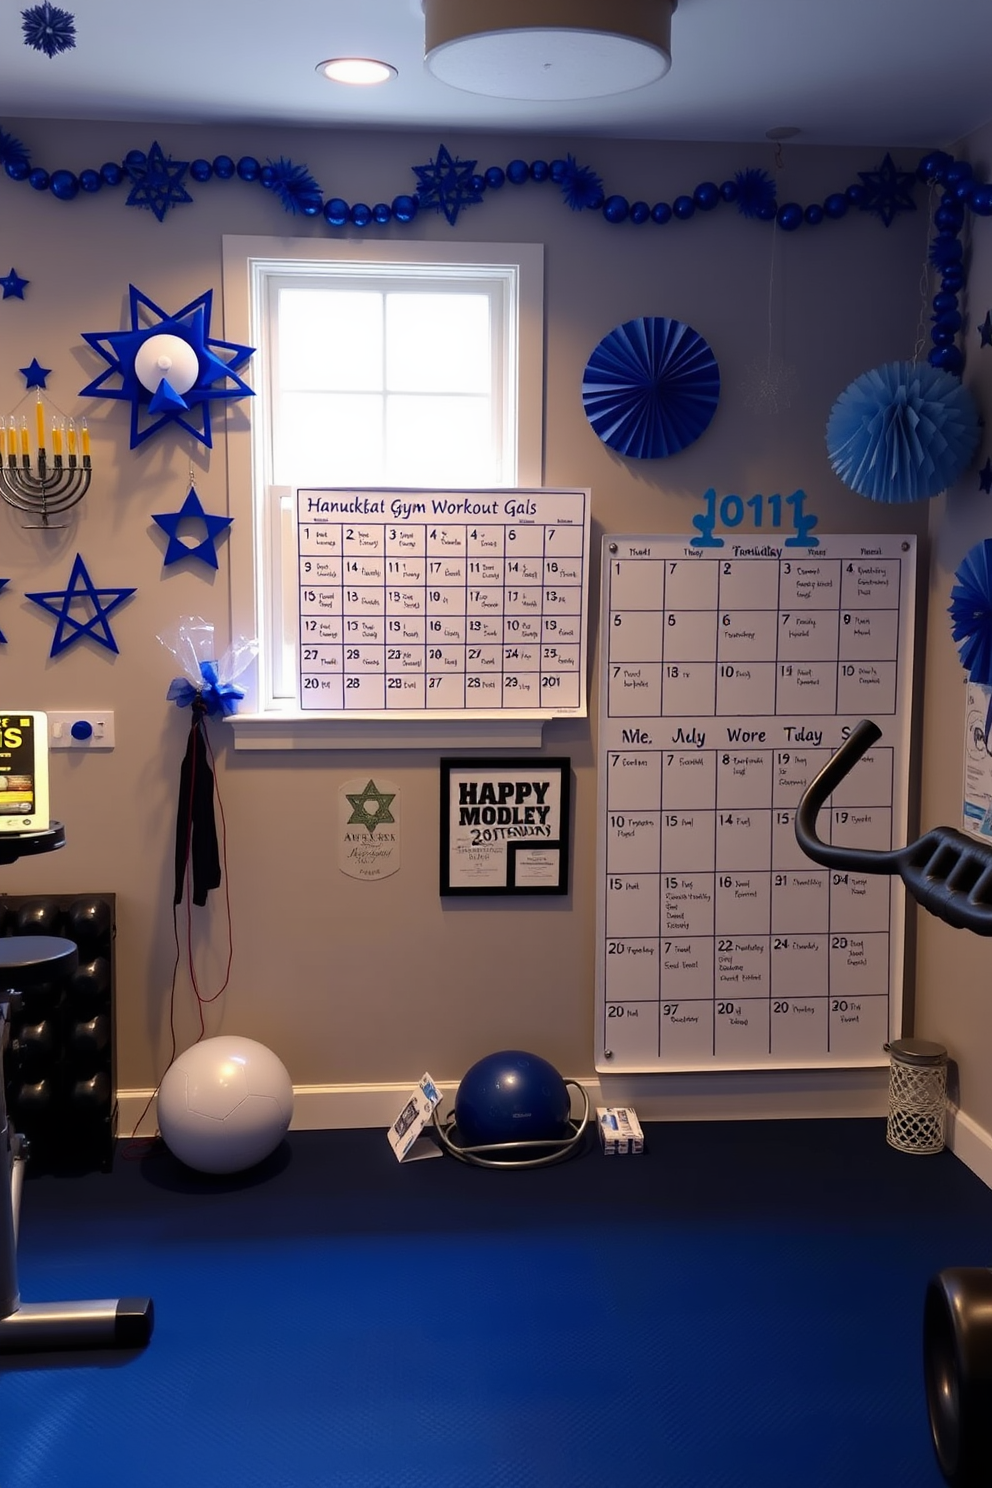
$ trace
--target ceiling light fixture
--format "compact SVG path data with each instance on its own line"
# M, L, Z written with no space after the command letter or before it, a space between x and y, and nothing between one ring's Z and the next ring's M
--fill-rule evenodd
M332 81L357 86L370 86L385 82L397 75L397 69L389 64L369 58L343 57L326 60L318 64L316 70Z
M606 96L641 88L665 76L671 65L671 20L677 0L574 0L447 0L422 0L426 26L426 64L436 78L463 91L511 100L558 101Z

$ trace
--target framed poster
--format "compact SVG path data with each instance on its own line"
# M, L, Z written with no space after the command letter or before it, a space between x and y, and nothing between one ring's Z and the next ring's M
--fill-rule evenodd
M498 894L565 894L568 890L568 853L570 762L569 758L470 758L441 759L440 891L442 895Z

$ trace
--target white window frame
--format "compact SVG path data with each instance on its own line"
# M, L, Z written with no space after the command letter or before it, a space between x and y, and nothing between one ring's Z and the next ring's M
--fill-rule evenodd
M268 366L265 315L268 280L332 271L374 272L376 266L404 272L405 281L464 268L464 282L501 280L503 325L494 327L510 354L501 360L499 398L509 439L504 446L504 485L542 486L544 383L543 248L541 244L339 241L223 236L224 336L234 343L254 346L262 353L251 362L247 380L263 398ZM287 539L292 524L290 490L265 485L270 463L268 420L255 415L253 399L245 399L227 421L229 512L235 518L228 547L231 567L231 636L258 637L261 651L253 677L241 679L247 694L233 720L236 748L268 749L425 746L436 742L442 747L534 744L534 724L513 726L505 719L486 724L483 737L478 721L444 725L421 719L401 729L391 720L322 719L302 713L294 699L278 696L271 650L287 623L276 602L278 587L267 579L277 554L282 553L282 588L295 585L295 547Z

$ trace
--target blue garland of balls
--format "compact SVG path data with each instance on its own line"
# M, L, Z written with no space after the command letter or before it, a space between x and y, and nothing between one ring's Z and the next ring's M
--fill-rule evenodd
M413 168L421 183L415 191L371 206L334 197L327 199L306 167L283 158L262 164L254 156L199 158L187 164L165 159L156 142L149 152L129 151L122 163L112 162L77 173L31 166L27 148L0 128L0 161L7 176L64 201L132 181L128 205L150 206L160 221L172 205L191 200L180 184L186 172L197 183L236 178L272 191L288 213L323 219L331 229L411 224L421 210L436 209L454 226L460 209L482 202L484 193L532 182L557 184L570 209L600 212L608 224L661 225L710 212L722 204L734 204L743 216L771 223L785 233L843 218L852 207L880 216L887 227L898 212L915 209L911 191L916 182L943 188L933 216L935 235L930 244L929 262L941 275L934 297L929 365L957 375L963 370L964 356L955 340L963 325L958 298L965 285L964 251L960 237L968 210L979 216L992 216L992 186L975 180L972 164L939 150L925 155L912 173L897 170L888 154L875 172L858 172L862 180L805 207L797 202L778 203L774 182L763 169L745 169L721 184L704 180L690 193L653 204L606 192L598 175L569 156L551 161L519 159L475 173L475 162L453 159L443 145L430 164Z

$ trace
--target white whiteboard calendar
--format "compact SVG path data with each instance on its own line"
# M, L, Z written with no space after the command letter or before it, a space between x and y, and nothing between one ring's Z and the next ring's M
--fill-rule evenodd
M905 897L892 878L826 870L805 857L794 838L794 814L804 789L862 716L875 720L883 734L821 810L817 829L823 841L884 850L906 841L916 539L902 536L826 536L816 547L727 539L721 547L698 548L685 536L617 536L604 538L599 787L596 1066L602 1072L884 1065L884 1043L900 1032Z
M586 653L590 506L588 490L501 489L469 491L298 489L299 701L302 710L351 715L583 716L586 711Z

